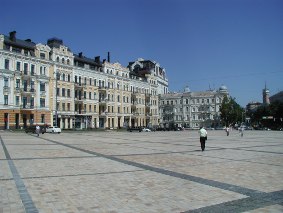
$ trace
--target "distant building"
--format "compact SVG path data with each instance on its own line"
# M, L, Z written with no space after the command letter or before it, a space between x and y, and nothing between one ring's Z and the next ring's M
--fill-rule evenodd
M261 105L262 107L262 103L258 102L251 102L247 104L246 107L246 111L249 112L253 112L257 110Z
M195 92L191 92L187 86L183 92L179 93L169 93L160 95L159 107L160 117L160 122L161 126L169 128L174 126L194 128L198 128L201 126L212 127L216 127L220 125L220 107L225 96L229 96L228 90L226 86L221 86L218 90L214 90Z
M276 101L283 102L283 91L282 91L280 92L279 92L274 95L270 97L270 102L272 103Z

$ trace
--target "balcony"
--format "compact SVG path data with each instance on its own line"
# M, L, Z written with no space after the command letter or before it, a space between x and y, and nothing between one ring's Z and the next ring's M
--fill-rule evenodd
M101 116L107 116L108 112L106 111L100 111L99 114Z
M100 98L99 100L99 104L105 104L109 101L108 100L107 98L102 99L104 98Z
M76 97L74 98L75 102L83 102L84 100L84 98L80 97Z
M46 91L40 91L40 96L46 96Z
M31 88L27 86L28 87L25 87L21 88L21 93L27 95L34 95L36 91L34 88Z
M3 93L10 93L10 87L6 86L4 86L3 89Z
M47 75L39 74L41 75L36 75L36 78L39 79L45 80L49 80L50 77L46 76Z
M80 83L75 83L75 88L79 89L83 89L86 88L86 84Z
M21 109L25 109L29 110L32 109L30 110L34 109L34 105L26 104L21 104L20 107Z
M20 87L16 87L14 90L14 91L16 94L21 93L21 91Z
M99 86L98 89L100 92L106 92L108 88L104 86Z
M27 71L21 71L21 73L22 79L26 80L31 79L33 79L37 76L33 75L35 74Z

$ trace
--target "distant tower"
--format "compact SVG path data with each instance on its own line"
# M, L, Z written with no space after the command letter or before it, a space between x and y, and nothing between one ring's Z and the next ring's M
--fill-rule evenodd
M184 89L185 94L186 93L189 93L190 91L189 86L186 86Z
M270 104L269 95L269 91L266 86L266 82L265 84L265 88L264 88L262 93L263 97L263 105L269 105Z

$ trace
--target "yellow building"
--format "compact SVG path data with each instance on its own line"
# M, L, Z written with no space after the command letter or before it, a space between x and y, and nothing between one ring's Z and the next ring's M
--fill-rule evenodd
M161 68L159 64L153 61L140 59L129 63L127 68L118 63L110 63L110 52L106 60L101 61L99 56L92 58L85 57L83 53L75 54L57 38L48 39L47 44L35 43L29 39L21 40L16 38L16 32L11 32L9 36L0 35L0 129L21 128L36 124L58 126L64 129L106 128L115 129L130 126L153 126L159 124L158 99L159 94L167 93L168 87L168 81L165 74L165 69Z

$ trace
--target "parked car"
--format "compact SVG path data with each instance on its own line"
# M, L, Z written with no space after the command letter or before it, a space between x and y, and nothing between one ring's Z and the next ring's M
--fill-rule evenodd
M142 128L140 127L129 127L128 126L127 131L133 132L131 131L136 131L141 132L142 130Z
M143 128L142 131L145 132L150 132L152 131L148 128Z
M60 128L56 126L50 126L46 129L46 133L56 133L60 134L61 132L61 128Z
M25 128L25 132L28 133L34 133L35 135L36 131L36 125L31 125L33 126L27 126L29 127ZM47 126L45 125L39 125L40 129L40 133L44 134L46 131Z

